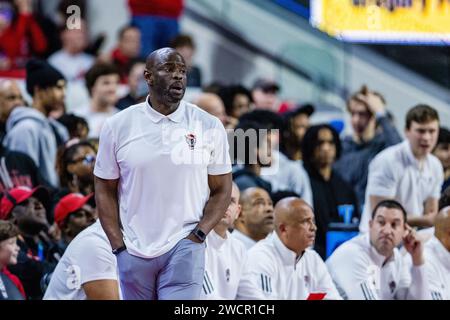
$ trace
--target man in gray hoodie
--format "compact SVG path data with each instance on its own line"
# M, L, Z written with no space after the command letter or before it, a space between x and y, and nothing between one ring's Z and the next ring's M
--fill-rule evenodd
M55 167L56 161L57 147L67 141L69 136L66 128L53 119L49 118L49 115L52 111L64 109L65 87L65 80L62 74L44 61L32 59L27 63L26 70L27 74L26 81L27 92L33 97L32 107L15 107L10 113L6 122L6 135L3 142L4 146L11 150L23 152L31 157L37 166L42 178L49 182L50 186L57 187L59 183Z

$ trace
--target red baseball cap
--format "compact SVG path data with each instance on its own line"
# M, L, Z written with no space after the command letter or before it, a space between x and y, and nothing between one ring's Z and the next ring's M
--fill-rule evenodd
M61 227L66 217L70 214L82 208L89 200L94 199L93 197L94 193L84 196L78 193L71 193L61 198L57 204L54 211L54 219L57 224Z
M33 189L25 186L20 186L5 192L0 201L0 220L7 220L11 212L15 206L34 196L39 200L47 209L50 201L50 196L48 191L45 187L39 186Z

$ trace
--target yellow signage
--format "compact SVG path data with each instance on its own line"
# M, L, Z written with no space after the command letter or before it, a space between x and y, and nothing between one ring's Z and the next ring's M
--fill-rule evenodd
M406 42L450 44L450 0L311 0L311 23L321 30L337 38L352 41Z

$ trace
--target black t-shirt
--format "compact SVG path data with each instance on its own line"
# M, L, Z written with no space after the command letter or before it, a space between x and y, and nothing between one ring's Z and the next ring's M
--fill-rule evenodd
M0 169L2 174L0 176L0 192L2 192L13 187L26 186L32 188L38 185L50 186L40 175L37 167L31 157L21 152L11 151L1 146L0 147Z
M0 300L24 300L24 299L21 293L17 287L11 280L7 275L0 271Z
M344 222L344 218L339 215L339 206L344 205L354 205L352 219L354 223L359 221L360 214L355 194L351 186L347 183L334 170L329 181L325 181L321 175L317 171L317 170L305 164L305 168L310 178L313 197L314 210L317 229L315 245L314 249L324 258L326 254L326 231L327 233L329 223L336 222Z

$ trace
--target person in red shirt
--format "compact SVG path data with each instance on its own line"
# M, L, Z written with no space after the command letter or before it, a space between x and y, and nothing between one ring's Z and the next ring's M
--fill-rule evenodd
M109 60L118 68L120 76L121 83L128 83L128 71L131 63L140 56L141 44L141 34L140 30L136 27L130 25L124 27L119 31L118 36L118 44L116 48L112 51L111 56Z
M165 0L128 0L128 4L132 17L132 24L140 29L142 35L141 40L141 57L145 57L156 49L169 46L170 41L179 34L179 28L178 19L182 12L184 5L183 0L173 0L169 1Z
M0 4L0 72L5 71L24 68L28 58L34 54L39 55L45 53L47 46L47 41L39 25L33 15L31 0L14 0L14 7L5 1Z

